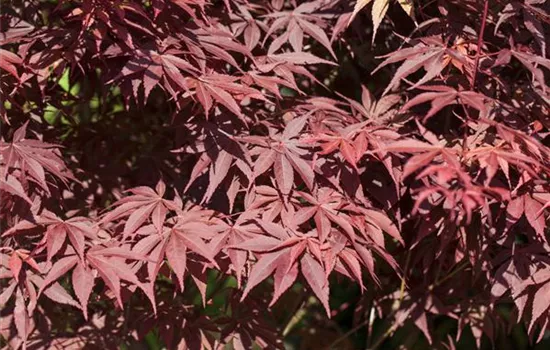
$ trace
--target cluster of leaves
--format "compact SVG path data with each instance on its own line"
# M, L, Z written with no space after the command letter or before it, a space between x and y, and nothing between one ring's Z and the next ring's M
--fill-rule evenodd
M378 347L401 328L410 330L400 346L454 347L467 328L478 344L495 342L515 327L524 327L534 343L542 341L550 327L549 209L550 205L550 113L548 28L550 12L546 1L454 0L424 1L279 0L13 1L2 3L0 74L2 137L0 141L0 221L1 335L9 348L113 347L157 334L167 348L280 348L293 323L283 324L274 311L285 295L315 296L326 320L339 315L351 304L355 315L350 335L364 328L368 344ZM357 299L338 306L330 298L336 277L355 282L361 292ZM434 330L442 320L450 321L454 330L443 334ZM299 311L317 305L308 301L297 305ZM65 304L62 318L55 308Z

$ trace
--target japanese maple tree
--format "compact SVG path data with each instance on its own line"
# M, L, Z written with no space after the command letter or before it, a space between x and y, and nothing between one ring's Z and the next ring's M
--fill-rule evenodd
M547 82L550 77L550 3L544 0L268 0L48 0L3 1L0 10L0 332L1 344L10 349L129 348L154 339L167 349L348 348L453 349L457 347L526 348L525 342L550 345L550 87ZM322 331L322 342L310 335Z

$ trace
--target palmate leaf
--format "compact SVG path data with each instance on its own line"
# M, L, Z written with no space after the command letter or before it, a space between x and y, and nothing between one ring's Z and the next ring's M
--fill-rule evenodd
M400 102L402 97L396 94L385 95L380 100L376 101L369 90L363 85L362 86L361 103L343 96L349 102L352 109L357 111L363 118L368 119L372 124L379 125L386 121L397 114L394 108L396 104Z
M19 224L7 231L1 236L21 235L26 231L40 226L46 229L41 243L46 246L48 263L58 253L64 244L67 238L74 251L76 251L80 258L83 259L85 246L86 241L94 240L98 240L98 228L93 226L91 221L83 217L73 217L64 221L46 209L40 215L34 218L36 222L24 221L20 221Z
M201 203L209 202L214 194L225 184L234 191L239 191L240 180L241 176L249 180L253 177L250 167L251 160L250 155L237 138L222 131L217 129L211 124L205 124L200 135L195 147L187 147L183 152L200 153L199 159L195 164L192 170L187 184L184 189L184 192L188 192L196 182L203 174L207 173L209 181L208 185L202 196ZM235 198L228 192L228 199L231 203Z
M334 150L338 149L343 158L356 170L358 161L364 156L368 146L368 140L362 128L366 123L361 123L359 124L351 125L344 129L333 132L330 134L322 134L314 137L313 140L321 143L322 150L319 154L323 155L332 153Z
M327 35L323 29L325 22L320 17L315 16L314 12L319 9L321 4L314 2L307 2L298 6L292 11L277 12L266 16L271 19L274 19L265 36L264 43L272 35L282 29L285 29L285 33L281 34L273 41L268 50L269 55L274 54L287 40L291 45L295 53L303 53L304 33L313 38L327 49L335 60L336 56Z
M32 204L31 200L26 193L22 185L17 178L11 175L7 175L5 179L0 179L0 190L21 198L27 202L27 203Z
M341 195L326 188L322 188L317 191L315 197L303 192L299 193L306 201L313 205L313 207L304 207L296 213L296 224L301 224L313 217L316 224L316 228L320 241L324 242L331 230L331 223L341 228L348 236L351 240L355 235L354 230L349 222L349 218L345 214L337 211L345 205Z
M8 172L14 169L20 170L23 174L21 178L25 180L34 182L40 186L46 191L49 191L46 179L46 172L64 182L75 179L71 172L68 170L59 154L58 145L51 144L34 139L26 139L28 121L14 132L12 141L8 143L0 140L0 153L3 165L0 172L1 177L6 178L3 186L6 191L20 196L22 194L15 180L10 177Z
M207 116L213 105L213 102L216 102L223 106L243 120L246 124L246 120L234 96L237 93L239 96L252 98L265 101L265 97L257 90L237 83L237 78L233 77L216 74L211 74L202 76L197 79L189 79L188 88L194 89L194 96L203 107L204 111Z
M550 71L550 59L535 54L523 52L518 50L510 49L512 50L503 50L499 52L499 56L495 62L495 66L502 65L508 63L512 57L518 60L531 74L534 80L538 82L543 91L546 91L547 85L542 68Z
M153 309L156 313L156 304L153 290L150 286L139 281L135 274L130 267L123 262L128 258L143 258L138 255L128 251L115 252L115 254L111 254L108 247L106 250L99 249L88 253L87 258L89 265L96 270L98 274L105 282L109 289L113 292L120 307L124 307L121 297L121 279L140 288L150 300Z
M274 304L284 291L292 285L297 276L297 270L298 259L302 256L300 263L300 270L317 297L321 300L328 315L330 314L328 306L328 281L321 263L305 251L306 246L313 247L317 243L310 242L288 234L283 228L277 225L266 222L260 221L260 226L272 235L279 236L278 239L261 236L234 246L235 248L244 249L260 252L258 261L250 272L241 300L243 300L254 287L271 275L275 275L275 289L271 304Z
M423 118L424 122L433 116L448 105L459 104L473 108L479 111L481 119L487 115L486 98L484 95L471 91L458 91L450 87L433 85L434 86L425 87L421 86L417 88L429 91L419 94L405 104L400 111L404 112L419 104L429 102L431 103L431 107L427 114Z
M115 221L127 217L124 227L124 234L132 234L149 219L150 219L157 230L161 231L164 221L169 210L174 210L178 207L174 202L163 198L167 187L161 179L154 190L148 187L138 187L127 190L133 194L123 198L113 204L117 208L105 214L101 221L103 224Z
M214 259L216 252L205 241L217 236L219 227L209 224L209 211L193 210L180 213L172 227L164 226L160 232L152 225L145 225L135 233L143 237L133 246L133 253L151 257L150 261L141 261L147 268L150 288L152 289L165 258L174 272L180 288L183 292L184 286L184 275L189 272L200 288L202 284L203 272L196 269L195 265L199 264L205 266L219 267ZM192 252L205 260L198 263L187 258ZM205 289L200 289L204 303L206 298Z
M233 222L228 223L225 221L221 221L217 224L215 230L220 233L209 242L211 248L214 256L218 255L222 250L225 250L236 276L238 284L240 287L248 256L248 251L237 249L231 247L238 246L246 241L250 242L250 239L261 232L261 229L253 220L259 211L250 210L242 214Z
M286 218L282 216L284 225L260 219L255 220L267 235L261 235L261 232L254 233L237 244L233 244L229 247L254 252L258 260L250 271L246 287L243 293L243 299L257 285L270 276L274 276L274 294L270 304L274 304L284 291L289 288L300 271L329 314L328 301L329 288L327 279L331 272L335 270L359 282L363 286L360 266L366 266L372 276L376 280L373 257L369 247L365 246L364 240L356 236L353 223L359 223L337 209L344 205L343 197L327 189L319 192L318 199L304 192L296 192L296 195L304 198L314 206L300 208L293 215ZM369 217L368 222L374 227L379 227L381 233L382 229L402 242L401 238L395 226L381 214L371 210L362 212ZM298 228L314 216L316 229L303 234ZM395 265L381 247L376 247L376 252ZM372 239L363 226L357 226L366 239ZM325 242L339 248L327 250Z
M17 66L19 66L23 63L21 58L17 55L9 51L0 48L0 69L6 71L12 75L19 80L19 75L17 70Z
M75 292L86 317L87 317L87 302L91 293L94 279L98 276L104 280L107 286L112 292L119 305L123 307L121 296L121 282L122 280L142 289L151 302L154 311L156 308L155 298L152 290L138 279L134 272L129 265L124 262L127 260L144 260L148 259L144 255L133 252L127 248L113 247L104 247L96 246L86 252L84 261L74 253L62 258L52 265L42 283L38 295L42 293L69 271L73 270L72 277L73 288Z
M471 70L472 61L468 56L463 47L461 41L456 41L454 45L450 46L439 36L431 36L422 38L409 42L415 46L400 49L396 51L380 57L386 59L371 73L373 74L382 68L389 64L404 61L396 71L391 81L384 91L383 95L387 94L391 89L396 87L401 80L423 68L426 73L422 78L412 85L409 89L418 87L430 81L439 76L446 67L450 64L461 70Z
M274 142L268 143L264 145L272 147L259 147L260 154L256 159L254 165L254 176L257 177L272 167L278 189L284 194L289 194L293 187L295 182L294 172L298 173L302 181L308 188L312 188L315 175L311 163L302 158L304 150L300 140L296 138L306 125L307 120L306 116L294 119L288 123L282 133L275 134L271 137Z
M188 76L193 76L201 72L194 67L191 63L177 56L177 50L168 50L164 53L160 53L154 50L138 50L128 61L118 76L112 80L132 81L133 95L137 100L137 92L139 87L143 85L145 101L147 99L151 91L157 84L162 83L170 91L174 91L172 88L173 85L186 88L185 79ZM123 51L119 55L126 55Z

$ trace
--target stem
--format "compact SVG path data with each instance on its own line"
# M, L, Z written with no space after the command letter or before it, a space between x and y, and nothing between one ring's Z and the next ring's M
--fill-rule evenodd
M469 265L469 261L466 260L454 270L450 273L444 277L440 280L436 280L436 281L431 289L440 285L447 280L451 278L459 272L460 272Z
M329 345L326 349L332 349L339 343L354 333L369 322L369 318L367 316L366 320L358 324L347 332L338 338Z
M435 288L461 271L469 265L469 261L466 261L457 267L457 268L447 275L440 279L437 278L435 282L427 288L431 292ZM379 337L375 343L368 350L374 350L378 348L397 328L396 324L394 323L385 331L383 335ZM397 312L400 308L397 308L388 315L387 319L392 318Z
M367 311L365 314L365 319L366 319L370 320L366 326L366 348L370 347L370 346L372 339L374 316L375 311L374 308L374 295L373 293L369 293L368 301L367 306Z
M462 129L462 152L461 159L462 161L465 157L468 150L467 142L468 138L468 121L472 120L472 119L468 111L468 110L464 104L461 104L463 110L465 114L465 119L461 127Z
M406 293L405 291L406 281L405 281L408 268L410 261L411 254L409 250L406 257L405 269L404 267L403 275L400 286L400 294L399 298L398 305L392 313L387 318L391 318L399 309L404 298ZM347 332L335 340L328 348L331 349L340 342L345 339L358 330L362 327L370 323L370 311L364 321L358 324ZM379 346L382 341L393 331L393 327L390 327L383 336L381 336L371 348L366 347L370 349L374 349Z
M475 90L475 85L478 71L479 61L481 54L484 41L483 37L484 35L488 13L489 1L485 0L484 3L484 7L483 14L480 31L478 38L477 46L477 50L474 65L474 73L472 78L471 85L472 90Z
M130 317L130 311L131 313L133 295L128 299L128 304L124 311L124 318L122 330L123 330L121 335L120 338L120 343L122 344L126 344L126 342L128 331L128 325Z
M226 275L220 272L216 277L216 278L214 282L214 288L207 297L208 299L212 299L217 293L223 290L225 290L224 286L226 282Z
M398 308L400 307L402 302L405 295L406 278L407 272L409 266L411 254L411 250L408 250L406 257L405 268L404 266L403 276L401 282L400 291L400 295L397 309Z
M394 324L386 330L386 332L377 340L375 344L373 344L371 348L368 349L370 350L374 350L378 348L386 339L386 338L392 334L396 327L395 328L395 324Z
M294 327L305 315L305 309L310 303L305 300L306 295L302 288L299 298L297 298L297 302L291 317L287 323L282 333L283 337L286 337Z

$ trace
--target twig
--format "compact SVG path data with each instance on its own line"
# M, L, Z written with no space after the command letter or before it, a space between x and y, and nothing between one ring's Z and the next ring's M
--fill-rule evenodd
M459 272L461 271L469 265L469 261L466 260L454 270L450 273L441 279L440 280L436 280L433 285L429 287L429 290L433 290L433 288L437 287L447 280L451 278Z
M129 322L132 305L133 294L132 294L129 299L128 304L125 310L124 311L124 319L122 329L122 333L119 340L121 344L125 344L126 346L126 342L128 331L129 326L128 324Z
M465 261L454 270L450 273L441 279L437 279L433 284L428 287L428 290L431 291L461 271L469 265L469 261ZM378 348L397 328L396 324L394 323L380 336L372 346L367 349L374 350ZM363 326L369 322L369 319L362 322L331 343L327 349L330 349L354 333ZM385 319L391 319L398 312L400 308L396 307ZM402 292L403 297L400 296L400 300L406 296L408 292Z
M405 279L410 261L410 250L407 254L403 277L401 280L399 302L398 300L398 305L387 318L391 318L399 309L403 299L404 299L406 293L405 290L406 283ZM338 338L330 344L329 349L333 347L367 324L370 320L370 313L364 321L360 323ZM384 334L370 349L374 349L380 345L381 340L385 339L389 334ZM394 331L392 326L386 332L386 333Z
M375 308L374 301L374 294L370 293L368 300L368 304L367 313L365 314L365 318L369 320L369 321L366 327L366 348L370 347L370 346L372 339L373 328Z
M411 254L411 250L408 250L406 257L405 268L404 266L403 276L401 280L400 293L400 295L397 309L398 308L400 307L404 297L405 293L406 279L407 271L409 266Z
M345 333L330 344L326 349L332 349L339 343L351 335L364 326L369 322L369 318L358 324L347 332Z
M475 90L475 85L478 71L479 61L481 54L482 48L484 41L483 36L484 38L484 33L488 14L489 0L484 0L484 8L479 37L478 35L477 50L474 65L474 73L472 78L471 85L472 90Z
M283 337L286 337L294 327L305 315L305 309L310 303L305 300L305 294L302 288L298 301L294 310L291 317L287 323L282 333Z
M372 345L373 346L368 349L370 350L374 350L378 348L386 339L388 337L394 332L397 327L395 323L386 330L386 331L376 342L376 343Z

